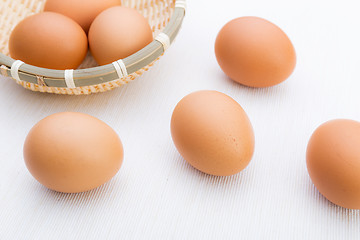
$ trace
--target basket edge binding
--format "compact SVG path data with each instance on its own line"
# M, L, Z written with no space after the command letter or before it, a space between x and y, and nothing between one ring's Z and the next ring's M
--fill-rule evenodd
M146 71L166 50L172 43L176 37L181 27L186 9L186 0L177 0L175 3L175 8L170 20L162 32L155 37L154 41L139 51L124 59L119 59L111 64L90 68L75 70L55 70L36 67L11 58L0 53L0 75L7 77L11 77L18 83L34 91L30 85L36 85L47 88L61 88L65 90L64 94L71 94L68 90L85 87L89 87L109 83L116 80L122 80L120 85L127 83L128 75L136 75L140 71ZM99 91L90 91L94 93ZM79 93L83 95L88 93ZM63 93L57 92L54 93Z

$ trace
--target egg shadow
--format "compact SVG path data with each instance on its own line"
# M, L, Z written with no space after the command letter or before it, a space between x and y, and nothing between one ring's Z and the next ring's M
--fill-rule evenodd
M239 185L241 186L245 184L251 184L252 179L249 175L247 169L249 166L240 172L234 175L228 176L218 176L212 175L202 172L194 167L190 164L174 149L172 159L174 159L173 166L179 168L178 164L176 162L180 163L181 167L181 174L184 176L190 176L194 178L198 183L206 183L207 186L211 186L212 189L222 189L228 191L234 191L239 189Z
M359 220L360 216L360 210L356 209L348 209L335 204L327 199L324 195L321 194L312 182L309 176L308 175L308 180L306 185L303 186L307 186L305 187L312 190L308 191L305 192L308 192L307 197L311 198L315 206L319 209L324 209L322 210L328 212L330 211L334 213L330 215L333 216L333 220L339 219L340 220L344 223L353 224L357 224Z
M284 81L276 85L267 87L262 87L260 88L247 86L237 82L233 80L224 73L219 69L213 72L214 76L215 74L218 82L218 85L222 86L226 86L227 89L230 89L236 92L238 96L245 95L250 98L251 98L255 101L268 101L275 98L279 98L284 99L289 96L289 94L292 90L291 81L295 80L293 76L290 77Z
M85 192L75 193L68 193L58 192L54 190L49 189L39 183L36 182L36 184L40 184L41 188L37 190L43 192L46 196L47 204L51 203L52 204L60 204L68 208L75 207L81 207L88 206L95 207L98 205L106 204L109 200L114 199L113 195L114 195L116 191L119 187L119 180L118 182L115 176L114 178L102 185L94 189Z

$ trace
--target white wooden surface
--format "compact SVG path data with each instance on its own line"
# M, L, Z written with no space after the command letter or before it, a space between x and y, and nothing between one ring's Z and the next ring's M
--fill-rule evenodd
M307 142L314 129L324 121L336 118L360 119L360 76L359 72L360 40L360 18L357 1L301 0L249 0L245 1L227 0L189 0L187 15L181 32L176 42L153 68L141 78L121 89L90 96L58 96L31 92L22 88L9 79L1 78L0 103L0 239L353 239L360 239L360 211L342 209L328 202L313 186L306 171L305 156ZM27 133L34 124L44 117L59 111L77 111L87 113L102 119L115 129L123 141L125 152L124 164L114 179L96 190L80 194L63 194L49 191L34 180L25 167L22 155L22 146ZM169 125L172 111L178 101L187 94L199 89L214 89L226 93L238 101L247 112L253 124L256 137L256 150L253 160L246 170L237 175L226 178L208 176L193 169L178 154L171 140ZM298 54L298 66L290 79L278 86L266 89L251 89L234 83L226 78L217 65L213 51L216 34L229 19L246 15L261 16L279 25L292 39Z

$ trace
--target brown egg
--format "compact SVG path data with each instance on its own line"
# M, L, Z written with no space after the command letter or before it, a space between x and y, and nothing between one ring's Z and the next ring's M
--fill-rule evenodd
M84 30L87 34L91 24L96 17L100 13L108 8L115 6L120 5L120 0L47 0L46 5L45 3L44 11L48 11L55 12L62 14L69 17L78 23Z
M151 43L153 39L151 27L144 17L134 9L122 7L113 7L106 10L99 15L94 21L89 30L89 45L92 54L99 65L105 65L117 60L125 58L140 50L150 43Z
M215 52L219 65L228 77L241 84L252 87L269 87L281 83L289 77L295 68L296 62L296 56L294 48L291 42L285 33L278 27L272 23L264 19L256 17L242 17L233 20L228 23L222 28L217 37L215 45Z
M39 122L32 128L27 137L24 146L24 157L26 165L31 174L42 184L48 188L56 191L68 193L84 192L95 188L105 183L113 177L119 171L123 158L123 149L122 144L117 134L108 125L96 118L82 113L65 112L51 115L45 118Z
M31 15L19 23L12 32L9 41L9 48L11 57L17 60L21 60L28 64L45 68L61 70L78 68L81 63L84 59L87 53L88 48L87 37L85 33L77 23L71 19L57 13L47 12Z
M310 176L314 184L321 194L322 194L330 201L342 207L353 209L360 209L360 123L352 120L346 120L341 119L327 122L320 126L312 135L307 148L307 168Z
M177 149L184 159L197 169L208 174L220 176L227 176L235 174L244 169L249 163L252 157L254 150L254 136L251 124L246 114L240 105L234 100L225 94L215 91L199 91L188 95L181 100L177 105L173 113L171 121L171 132L173 140Z

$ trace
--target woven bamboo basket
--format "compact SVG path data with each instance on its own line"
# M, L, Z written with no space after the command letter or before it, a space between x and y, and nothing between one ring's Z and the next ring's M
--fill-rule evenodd
M159 59L174 40L180 29L185 13L186 4L185 0L122 0L122 5L136 9L148 20L153 32L154 41L139 51L124 59L120 59L111 64L102 66L98 66L89 53L79 69L73 70L55 70L36 67L13 59L9 55L8 42L12 29L23 19L28 16L42 11L44 4L47 0L0 0L0 59L1 75L13 78L17 83L30 90L35 91L59 94L77 95L88 94L107 91L128 83L146 71Z

